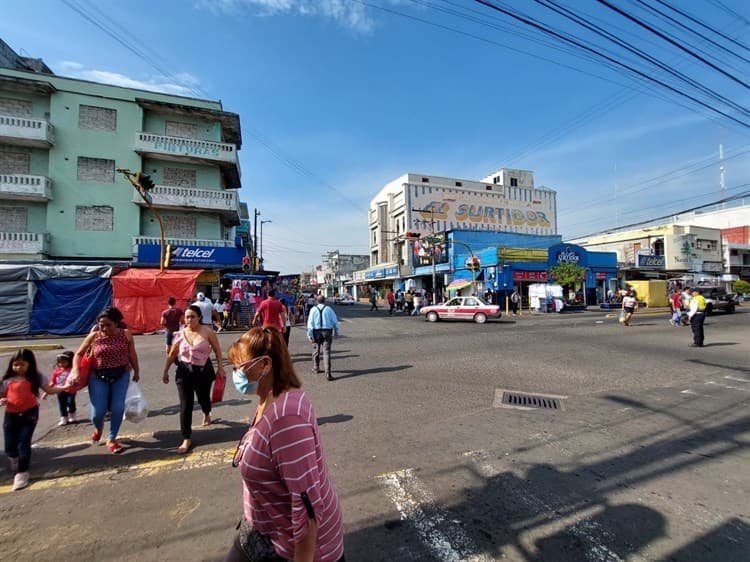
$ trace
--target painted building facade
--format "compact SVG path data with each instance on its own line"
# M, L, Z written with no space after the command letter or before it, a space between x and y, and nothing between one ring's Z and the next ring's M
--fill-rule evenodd
M150 192L152 204L162 219L166 241L172 246L171 267L212 268L239 267L246 252L234 229L240 224L240 171L238 152L241 146L239 115L223 111L222 103L124 88L39 73L0 68L0 260L90 260L128 262L137 266L159 266L160 220L116 168L124 168L148 174L156 185Z

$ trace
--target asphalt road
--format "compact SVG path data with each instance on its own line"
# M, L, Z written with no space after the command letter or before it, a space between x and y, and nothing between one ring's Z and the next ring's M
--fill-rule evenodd
M307 341L300 326L292 330L290 350L316 408L327 455L344 508L348 561L548 561L613 560L746 561L750 552L750 307L706 320L706 348L689 348L689 328L670 328L666 315L637 314L632 327L619 326L615 317L593 312L525 316L479 325L471 323L427 323L415 318L369 313L366 306L336 307L342 321L342 337L334 341L334 383L311 373ZM215 425L194 430L195 450L184 458L174 453L179 443L176 388L161 382L163 339L157 335L137 337L144 389L150 403L151 417L139 424L124 423L121 434L127 450L117 457L87 441L91 427L84 423L57 429L56 400L46 400L35 438L31 487L11 493L9 472L0 483L0 558L7 560L221 560L232 539L241 504L239 475L228 461L258 401L244 399L228 387L225 401L214 409ZM559 409L517 409L501 407L502 390L558 396ZM51 368L56 351L38 351L39 364ZM81 414L88 415L87 393L77 395ZM80 339L63 339L53 341L73 349ZM237 334L220 334L225 349ZM8 352L0 356L5 369Z

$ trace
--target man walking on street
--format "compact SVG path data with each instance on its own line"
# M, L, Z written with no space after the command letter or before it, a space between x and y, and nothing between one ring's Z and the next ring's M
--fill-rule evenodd
M390 289L387 295L387 300L389 307L389 315L393 316L394 307L395 309L396 298L392 288Z
M286 331L286 326L284 306L276 297L276 290L271 288L268 292L268 298L262 301L258 307L252 321L252 326L256 326L260 319L263 327L272 327L276 329L282 334Z
M692 292L692 296L690 300L688 315L690 321L693 338L693 342L689 347L703 347L704 343L704 329L706 302L699 287L695 287Z
M169 307L161 313L161 325L165 327L166 333L166 353L169 354L173 341L174 333L180 330L180 326L182 323L183 315L183 311L175 306L176 302L175 297L169 297L168 302Z
M320 373L320 369L321 351L322 353L323 367L328 381L333 381L331 366L331 346L333 337L339 335L339 326L337 317L333 309L325 304L325 298L322 294L317 297L317 304L310 311L307 323L307 336L313 347L312 356L313 367L312 371L316 373Z
M197 306L200 308L201 312L200 324L210 326L212 326L213 318L215 312L211 300L207 298L203 292L198 292L196 296L196 301L192 304Z

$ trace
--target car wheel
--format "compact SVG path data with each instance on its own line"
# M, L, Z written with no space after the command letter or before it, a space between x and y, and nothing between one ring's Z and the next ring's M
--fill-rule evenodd
M707 316L712 314L713 310L713 307L711 303L706 304L705 313Z
M474 317L474 321L479 324L482 324L486 322L487 318L485 314L483 313L476 313Z
M426 320L430 322L436 322L439 318L437 313L435 312L429 312L426 316Z

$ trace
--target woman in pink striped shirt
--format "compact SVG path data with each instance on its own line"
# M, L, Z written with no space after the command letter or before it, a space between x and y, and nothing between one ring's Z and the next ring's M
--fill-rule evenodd
M276 329L255 327L244 334L229 348L228 358L235 367L232 378L237 390L243 394L258 394L259 402L252 425L239 443L232 465L240 467L243 481L243 517L239 534L224 562L236 562L259 559L271 561L318 562L344 562L343 523L339 499L331 481L321 445L316 416L311 402L303 391L282 336Z

